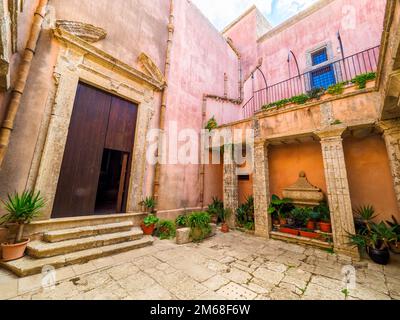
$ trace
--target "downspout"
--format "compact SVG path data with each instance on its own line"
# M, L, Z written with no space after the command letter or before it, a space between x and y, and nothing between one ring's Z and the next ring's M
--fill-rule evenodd
M165 79L167 84L163 90L161 97L160 115L159 122L159 128L163 133L165 129L165 118L167 102L168 94L168 84L170 71L171 61L171 51L173 43L173 38L175 26L174 25L174 0L170 0L170 7L168 27L168 37L166 50L166 54L164 74ZM155 171L153 189L153 196L156 201L158 208L158 203L160 184L160 176L161 166L158 160L155 166ZM162 141L160 140L158 144L157 155L158 157L160 152Z
M1 167L9 145L11 133L14 127L15 118L21 103L21 98L24 92L37 44L41 31L46 11L48 0L40 0L39 4L34 14L34 18L29 38L27 42L26 47L22 56L20 65L18 71L16 83L12 92L11 98L0 131L0 167Z

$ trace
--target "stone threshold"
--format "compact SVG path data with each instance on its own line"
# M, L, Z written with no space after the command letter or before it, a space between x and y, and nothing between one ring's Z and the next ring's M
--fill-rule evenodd
M332 249L334 245L327 242L326 242L314 239L305 238L305 237L296 236L279 232L273 230L270 234L272 239L285 241L288 242L305 245L308 245L324 249Z

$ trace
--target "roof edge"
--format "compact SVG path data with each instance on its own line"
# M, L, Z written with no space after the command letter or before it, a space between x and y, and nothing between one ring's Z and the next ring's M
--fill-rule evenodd
M221 34L225 34L227 32L252 12L255 10L259 10L258 9L256 5L253 5L242 14L227 26L221 31Z

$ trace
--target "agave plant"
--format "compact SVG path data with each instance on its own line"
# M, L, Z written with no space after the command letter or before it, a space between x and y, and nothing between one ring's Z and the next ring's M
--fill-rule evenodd
M152 197L147 197L138 204L142 206L146 209L147 212L154 212L154 210L156 206L156 202L154 198Z
M11 195L9 194L6 201L2 201L7 212L7 214L2 217L1 221L5 223L14 223L18 224L18 229L15 240L15 243L19 243L22 242L23 233L25 225L30 223L33 219L39 216L41 210L45 205L45 200L41 197L40 192L35 193L34 191L25 191L21 194L15 193Z

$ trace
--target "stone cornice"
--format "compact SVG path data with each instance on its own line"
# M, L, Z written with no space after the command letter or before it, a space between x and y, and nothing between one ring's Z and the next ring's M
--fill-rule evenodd
M100 41L106 37L107 33L103 28L97 27L93 25L81 22L72 21L66 20L56 20L56 27L64 30L90 43L94 43Z
M162 72L161 71L150 57L144 53L141 53L138 58L138 60L142 67L146 72L150 76L156 79L161 83L166 84L166 80Z
M165 83L160 82L159 80L147 75L139 70L130 66L127 64L117 59L111 55L74 35L66 31L59 28L53 30L54 37L61 43L68 48L72 48L79 51L82 51L85 58L92 58L99 61L104 65L107 66L115 72L119 72L125 74L130 78L134 80L148 85L159 91L160 91L165 87Z

